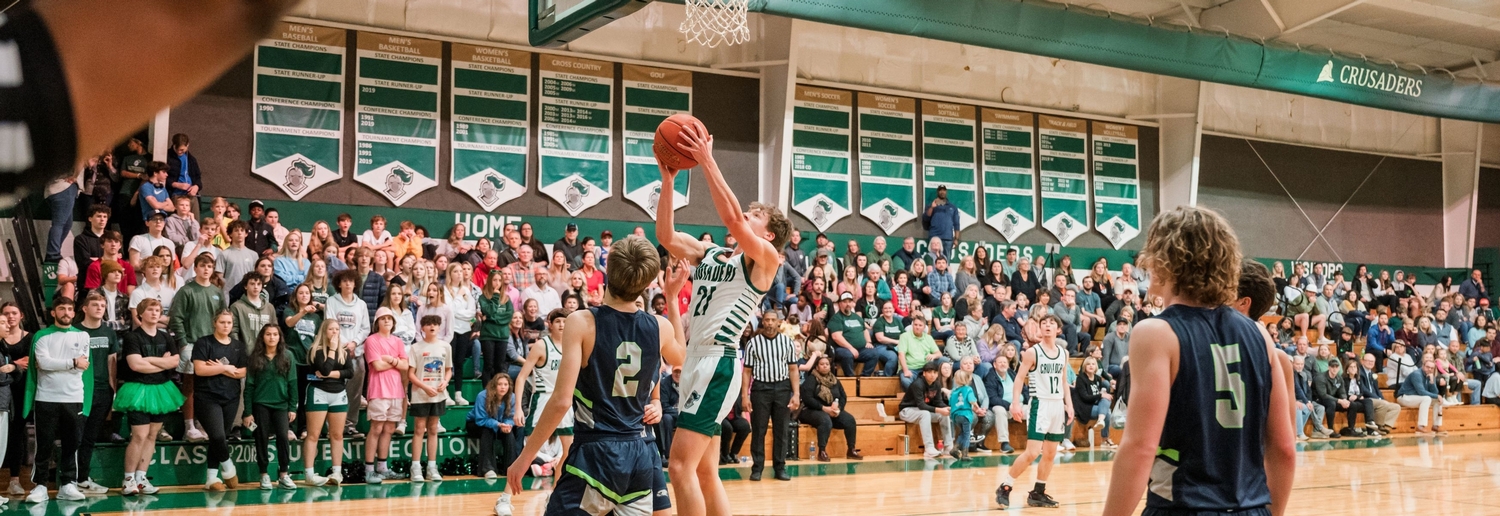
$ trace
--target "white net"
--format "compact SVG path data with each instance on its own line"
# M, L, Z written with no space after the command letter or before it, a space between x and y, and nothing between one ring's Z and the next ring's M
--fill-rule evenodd
M685 0L686 10L686 18L679 28L689 41L713 48L721 44L734 45L748 41L750 36L747 24L748 0Z

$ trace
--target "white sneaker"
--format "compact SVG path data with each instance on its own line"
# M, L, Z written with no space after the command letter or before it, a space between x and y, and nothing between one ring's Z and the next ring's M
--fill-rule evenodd
M422 469L419 465L415 467L413 467L410 480L414 483L418 483L425 482L425 479L423 477Z
M305 475L305 480L309 485L321 487L328 483L329 479L325 477L312 472L307 472Z
M27 495L24 502L31 503L46 503L49 499L49 495L45 485L36 485Z
M511 495L508 493L502 493L496 502L494 508L496 516L512 516L513 512L513 508L511 504Z
M296 489L297 486L288 473L282 473L276 483L276 487L283 489Z
M164 442L173 440L173 436L164 429L159 431L155 439L160 442Z
M263 473L260 478L259 487L262 490L273 490L274 485L269 475Z
M208 438L207 434L197 426L196 421L189 421L188 423L185 437L187 441L194 443L206 442Z
M27 491L22 486L19 478L11 478L8 487L7 494L14 496L23 496L27 495Z
M924 452L923 457L928 459L935 458L941 455L942 451L937 449L933 447Z
M462 405L467 406L472 404L462 396L462 392L455 392L453 399L457 405Z
M487 480L493 480L498 478L498 474L494 471L485 471L484 478Z
M334 486L340 485L343 481L343 476L341 471L335 472L327 477L327 484Z
M430 464L427 469L427 477L430 481L435 482L440 482L444 480L440 473L437 467Z
M139 490L140 486L132 479L124 482L120 494L123 496L133 496L139 494Z
M92 494L96 495L103 494L107 494L109 490L108 488L96 483L91 478L84 481L85 482L78 483L78 488L86 494Z
M367 471L366 476L366 485L378 485L382 484L384 480L384 476L380 472L374 471Z
M446 428L444 428L440 422L439 422L434 429L434 431L438 434L446 433L447 432Z
M85 495L80 489L77 483L69 483L62 486L59 490L57 496L59 500L78 501L85 499Z
M1061 448L1069 451L1076 450L1076 446L1072 443L1070 439L1064 439L1061 444Z
M445 406L452 406L456 405L456 401L452 398L450 397L444 401Z
M405 435L407 431L407 424L405 420L399 422L397 426L394 431L394 435Z
M148 479L142 478L137 480L139 488L139 492L144 495L153 495L159 492L159 488L153 485Z

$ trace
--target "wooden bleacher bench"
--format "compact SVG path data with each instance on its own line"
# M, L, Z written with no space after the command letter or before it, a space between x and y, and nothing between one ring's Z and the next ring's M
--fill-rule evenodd
M1447 431L1468 431L1500 428L1500 406L1490 405L1458 405L1444 408L1444 420L1443 429ZM1414 408L1402 407L1395 427L1392 432L1393 435L1412 434L1416 432L1416 421L1418 409ZM1344 413L1340 412L1334 416L1334 429L1341 429L1346 425ZM1310 436L1312 431L1311 420L1304 429ZM1363 416L1355 420L1363 423Z
M879 398L892 397L898 397L903 394L899 377L871 377L860 377L858 380L858 390L857 395L861 397Z
M857 437L856 450L865 457L886 456L905 455L905 424L899 422L891 423L876 421L857 420ZM797 454L801 460L809 460L814 457L817 441L817 429L804 424L798 426ZM847 458L848 445L842 429L834 428L831 432L827 451L831 458ZM766 439L764 452L769 462L772 455L774 443L773 439L768 432Z

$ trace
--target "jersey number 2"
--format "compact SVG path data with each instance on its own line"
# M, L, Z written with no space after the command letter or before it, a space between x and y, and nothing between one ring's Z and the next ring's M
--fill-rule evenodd
M1216 418L1222 428L1243 428L1244 412L1245 384L1239 373L1229 373L1228 364L1240 363L1240 346L1236 344L1227 345L1211 344L1214 366L1216 392L1227 392L1230 399L1215 399Z
M691 315L694 317L703 316L707 311L713 295L716 290L717 286L699 286L694 297L698 299L695 304Z
M634 379L641 369L640 357L641 349L635 342L627 341L617 347L616 355L617 365L613 383L612 397L636 397L639 381Z

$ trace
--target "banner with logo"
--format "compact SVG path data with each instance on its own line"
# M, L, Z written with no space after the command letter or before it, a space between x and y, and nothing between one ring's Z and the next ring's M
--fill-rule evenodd
M624 101L623 111L624 123L624 195L654 219L661 190L661 175L653 149L655 131L662 121L673 114L690 113L692 96L692 72L626 64L622 66ZM674 211L688 204L690 173L678 173L674 180Z
M560 203L570 215L575 216L611 196L613 191L611 172L612 151L614 63L554 55L542 55L540 66L541 89L540 94L541 115L539 146L539 190Z
M442 45L439 41L359 31L357 39L356 180L382 194L393 204L399 206L419 193L437 185L438 111L441 75Z
M936 198L936 188L946 185L948 202L953 203L960 213L960 229L967 228L977 222L979 213L978 198L979 183L977 175L976 142L976 108L972 106L922 100L923 177L923 210Z
M1089 202L1087 186L1087 133L1085 120L1040 115L1038 132L1042 225L1057 237L1061 245L1067 245L1079 235L1088 230Z
M1091 124L1093 175L1093 191L1095 207L1095 226L1117 250L1141 232L1138 166L1138 127L1097 121Z
M983 203L986 223L998 231L1007 242L1014 242L1016 238L1036 226L1035 207L1036 203L1035 180L1034 114L985 108L981 112L984 185Z
M315 189L342 177L341 159L342 155L344 97L344 68L347 38L345 30L280 21L269 39L261 41L255 49L254 109L252 173L275 184L293 200L299 200Z
M819 231L825 231L837 221L851 214L851 124L853 97L852 92L798 85L793 99L792 162L792 204L794 209L809 219Z
M915 165L915 139L916 101L911 98L860 92L858 96L860 151L859 158L860 214L875 222L888 236L901 226L917 217Z
M472 197L485 211L490 211L527 192L527 163L530 102L531 52L454 43L452 47L451 76L451 162L450 185Z

